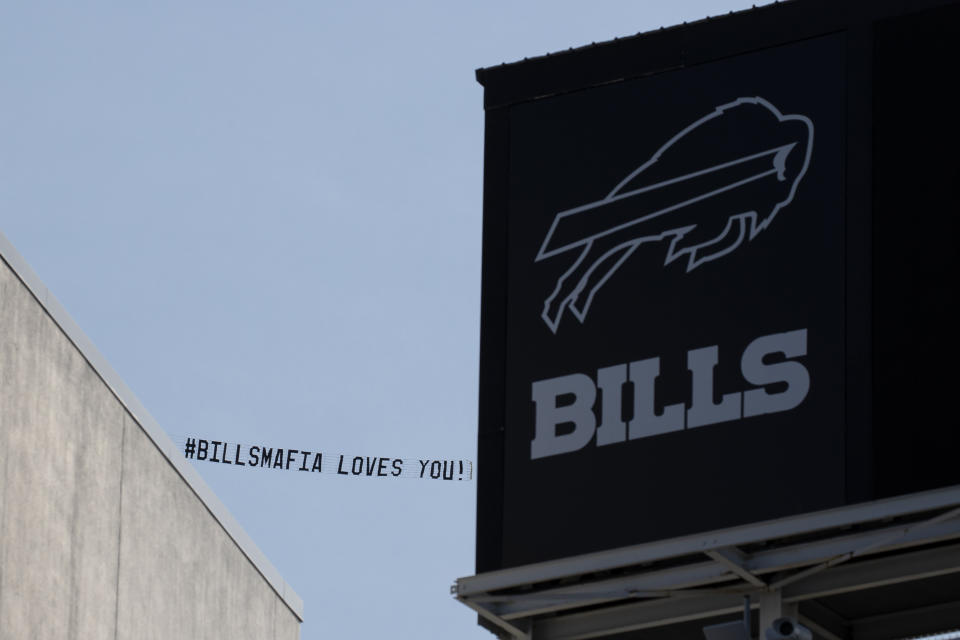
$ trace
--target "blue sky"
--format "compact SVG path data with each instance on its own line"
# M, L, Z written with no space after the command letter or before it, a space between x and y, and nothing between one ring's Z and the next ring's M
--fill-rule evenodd
M483 117L482 88L474 80L475 69L751 6L740 0L653 2L355 2L36 2L0 4L0 227L173 439L189 436L370 456L476 459L476 429ZM455 577L473 574L475 483L305 476L196 463L197 469L306 604L301 638L489 638L471 612L448 594Z

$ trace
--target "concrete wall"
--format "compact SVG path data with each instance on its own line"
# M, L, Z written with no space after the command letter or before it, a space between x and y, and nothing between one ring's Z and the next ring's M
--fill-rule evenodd
M163 452L8 265L0 259L0 639L227 639L246 638L288 640L299 638L298 598L287 596L263 576L270 573L249 559L259 553L240 546L207 504Z

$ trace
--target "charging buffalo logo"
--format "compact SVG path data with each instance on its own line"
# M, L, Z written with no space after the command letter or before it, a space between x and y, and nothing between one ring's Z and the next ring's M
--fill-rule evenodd
M808 167L813 144L813 123L804 115L784 115L763 97L741 98L719 107L677 133L646 162L623 179L605 198L557 213L534 261L539 261L568 252L580 251L574 263L559 279L547 300L541 317L555 334L567 308L582 323L598 291L641 244L669 240L664 265L685 259L687 272L727 255L768 227L780 210L790 204Z

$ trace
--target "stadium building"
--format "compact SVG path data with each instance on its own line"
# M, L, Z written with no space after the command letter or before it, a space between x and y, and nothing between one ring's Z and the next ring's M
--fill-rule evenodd
M957 219L960 212L960 134L955 83L960 62L960 3L955 0L790 0L476 71L484 90L485 130L476 575L459 578L452 591L497 637L521 640L698 640L893 640L960 629L960 441L954 404L957 381Z
M12 245L0 234L0 587L0 636L3 640L116 639L249 639L296 640L303 615L303 603L75 324Z

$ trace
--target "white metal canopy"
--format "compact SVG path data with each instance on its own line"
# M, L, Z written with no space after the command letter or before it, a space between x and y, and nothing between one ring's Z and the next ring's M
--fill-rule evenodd
M744 609L744 596L751 596L751 606L760 611L760 630L778 615L795 615L822 640L888 640L960 627L960 487L952 487L695 535L660 541L459 578L451 589L457 599L476 611L501 637L535 640L565 640L606 637L642 630L650 638L691 621L705 624L720 616L736 617Z

